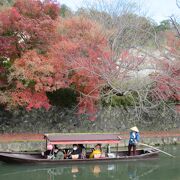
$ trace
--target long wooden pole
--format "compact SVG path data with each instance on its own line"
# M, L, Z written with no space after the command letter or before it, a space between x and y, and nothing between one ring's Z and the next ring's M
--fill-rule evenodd
M151 146L147 144L141 143L139 142L138 144L148 147L152 148L159 151L160 152L161 152L169 156L174 158L175 156L168 153L159 149L160 148L156 148L153 146ZM117 136L119 140L121 140L123 139L119 136Z
M174 158L175 156L168 153L159 149L160 148L156 148L147 144L141 143L139 142L138 144L152 148L161 152L169 156Z

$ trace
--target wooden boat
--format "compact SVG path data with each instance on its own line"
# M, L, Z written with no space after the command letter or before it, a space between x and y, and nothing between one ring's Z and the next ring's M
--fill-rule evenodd
M7 163L38 164L71 164L84 163L105 162L115 162L119 161L140 160L153 159L158 157L159 153L159 151L151 149L144 149L138 150L136 151L136 155L132 156L128 156L128 152L126 151L119 151L117 147L117 150L114 150L110 152L105 152L105 156L104 157L89 159L88 156L83 159L48 159L42 156L41 152L37 153L17 152L0 152L0 161L6 162ZM109 144L107 145L114 144L119 144L120 140L121 139L119 134L45 134L44 137L46 141L46 148L48 143L50 143L53 145L62 145L83 144L87 144L85 145L92 144Z

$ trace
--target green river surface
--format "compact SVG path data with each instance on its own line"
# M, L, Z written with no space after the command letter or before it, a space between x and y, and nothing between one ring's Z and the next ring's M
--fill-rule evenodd
M72 180L91 180L95 179L104 180L111 180L109 179L118 180L180 180L180 145L168 145L170 146L159 147L163 150L176 156L175 159L161 153L159 159L151 160L136 161L109 163L102 163L86 164L88 165L83 164L63 166L64 165L52 165L46 166L36 165L32 166L28 165L11 165L3 163L0 163L0 180Z

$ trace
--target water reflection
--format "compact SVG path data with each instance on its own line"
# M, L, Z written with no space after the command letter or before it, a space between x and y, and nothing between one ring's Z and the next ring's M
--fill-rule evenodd
M3 180L3 179L10 180L10 179L17 180L22 179L26 176L26 180L30 180L34 179L39 180L46 180L67 179L79 180L90 179L104 179L102 180L111 179L116 179L139 180L139 178L151 173L156 169L158 168L158 165L154 166L154 164L150 163L145 163L133 162L129 163L125 162L123 163L101 164L96 164L84 165L86 164L69 166L63 167L65 166L43 167L43 168L39 166L35 167L27 166L19 166L17 167L13 166L9 166L8 168L8 172L7 170L1 171L4 170L0 168L1 172L0 179Z
M95 165L92 169L92 171L90 172L92 172L94 176L99 177L100 171L101 173L101 169L100 165Z
M130 163L128 166L128 176L129 180L139 180L141 176L142 177L143 177L151 173L154 173L152 172L159 168L159 167L160 166L156 165L150 168L145 171L140 173L139 171L138 173L138 168L136 166L132 166Z
M137 170L136 166L128 165L128 176L129 180L139 180L138 173L137 175Z
M57 177L68 177L72 179L85 179L83 178L90 179L94 178L105 179L113 179L116 177L126 177L126 179L131 180L139 180L139 178L151 173L158 168L158 166L154 166L146 167L148 165L144 166L142 163L141 168L138 163L138 167L134 162L133 164L125 163L124 165L122 164L111 164L103 165L99 164L82 166L78 165L69 167L53 168L48 169L47 172L49 176L48 180L53 180Z

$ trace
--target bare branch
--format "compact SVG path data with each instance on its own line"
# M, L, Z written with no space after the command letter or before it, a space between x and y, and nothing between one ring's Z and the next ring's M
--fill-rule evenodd
M175 17L171 16L170 19L173 25L177 32L179 39L180 37L180 28L179 28L177 23Z
M180 0L176 0L176 4L179 9L180 7Z

